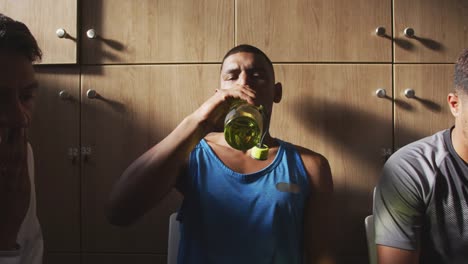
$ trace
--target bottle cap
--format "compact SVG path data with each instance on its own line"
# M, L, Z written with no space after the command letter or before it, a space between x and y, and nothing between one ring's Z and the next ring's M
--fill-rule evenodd
M251 157L258 160L265 160L268 158L268 154L269 150L268 146L264 145L261 147L256 146L252 148L251 153Z

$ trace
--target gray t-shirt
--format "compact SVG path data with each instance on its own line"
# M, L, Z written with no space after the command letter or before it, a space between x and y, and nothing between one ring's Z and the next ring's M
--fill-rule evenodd
M463 263L468 263L468 165L458 156L453 147L451 139L451 130L448 129L410 144L404 147L392 155L385 165L379 182L376 189L374 205L374 218L375 224L376 244L409 250L420 249L420 263L454 264Z

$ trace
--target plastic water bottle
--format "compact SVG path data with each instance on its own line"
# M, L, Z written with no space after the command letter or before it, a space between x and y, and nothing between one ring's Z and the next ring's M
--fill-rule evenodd
M225 139L230 146L236 149L244 151L256 146L260 141L263 131L263 118L262 114L263 108L262 106L257 107L242 100L236 100L231 106L229 111L225 118L224 125L224 133Z

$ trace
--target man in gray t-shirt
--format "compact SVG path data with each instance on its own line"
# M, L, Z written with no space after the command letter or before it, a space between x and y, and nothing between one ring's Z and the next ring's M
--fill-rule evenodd
M468 263L468 104L468 48L460 56L455 67L455 92L448 94L448 101L451 111L455 118L455 126L415 142L404 147L391 156L385 165L379 182L376 189L374 205L374 215L376 239L378 258L380 264L430 263L445 264Z

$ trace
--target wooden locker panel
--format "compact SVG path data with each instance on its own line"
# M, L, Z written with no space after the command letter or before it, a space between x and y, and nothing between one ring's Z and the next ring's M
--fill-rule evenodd
M394 0L394 16L395 62L405 62L454 63L457 57L464 48L468 47L468 1L464 0L414 0L410 1L404 0ZM404 31L407 26L414 29L415 37L409 38L404 35Z
M273 107L271 134L275 137L281 138L323 154L329 161L333 176L337 206L335 214L337 239L336 245L338 263L367 263L367 249L363 218L372 213L372 192L384 163L383 151L392 147L392 92L391 65L313 64L275 64L277 80L283 84L283 97L281 102ZM378 88L386 90L387 98L378 98L375 93Z
M391 62L391 0L359 0L355 1L337 0L322 1L294 0L289 1L279 0L237 0L236 44L246 43L255 45L271 56L272 60L276 62L317 62L321 61L332 62ZM382 25L386 30L387 37L380 37L375 34L375 29Z
M43 53L42 64L73 64L77 63L77 0L62 0L58 1L54 0L0 0L0 7L1 13L26 24L36 39ZM59 38L55 32L60 28L64 29L68 33L68 37L64 38Z
M65 264L63 263L70 264L81 264L81 255L77 253L49 253L45 252L43 262L43 264Z
M195 110L214 93L219 84L220 64L210 65L109 66L93 66L85 67L82 77L82 145L91 152L87 159L83 160L82 175L83 207L83 249L88 252L121 252L166 254L168 234L169 215L177 210L182 197L174 191L164 201L145 216L136 224L127 228L110 226L104 215L104 207L112 186L127 166L135 159L170 133L184 118ZM102 99L90 99L85 96L89 88L95 89Z
M82 59L85 64L141 63L220 62L224 54L234 43L234 4L232 0L139 0L135 1L119 0L83 0L81 8L83 16L82 23ZM90 40L85 33L90 29L94 29L98 37Z
M82 264L126 264L130 263L147 264L167 264L167 258L165 255L143 254L83 254L83 260Z
M80 251L80 192L79 155L78 151L80 142L79 127L80 118L79 87L79 68L74 66L63 67L36 66L36 77L39 83L39 92L37 97L30 135L35 157L37 202L37 212L42 228L46 250L57 251ZM62 90L70 96L66 101L58 96Z
M454 64L423 64L421 65L394 65L395 71L395 147L399 148L407 144L427 136L429 136L438 131L449 128L454 125L454 118L451 113L447 101L447 96L454 88L453 82L454 68ZM405 95L405 89L414 89L416 98L407 98Z

